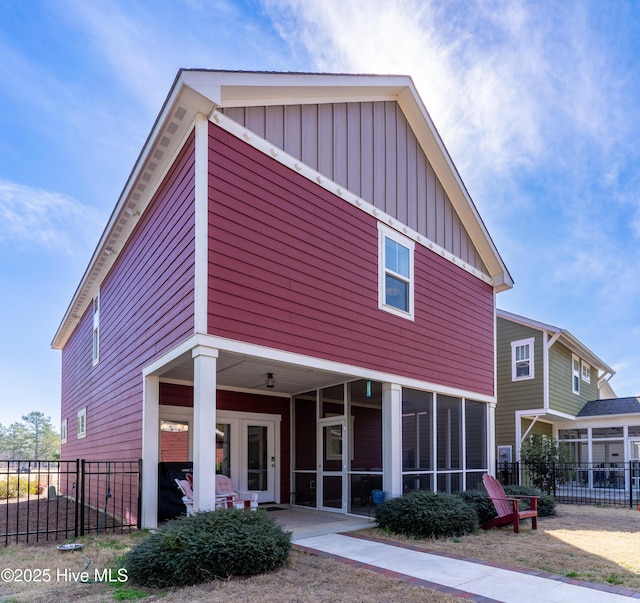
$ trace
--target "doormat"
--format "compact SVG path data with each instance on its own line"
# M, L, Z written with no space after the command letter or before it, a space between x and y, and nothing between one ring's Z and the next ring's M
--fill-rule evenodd
M269 512L270 511L277 511L284 510L282 507L272 506L268 507L267 506L265 510Z

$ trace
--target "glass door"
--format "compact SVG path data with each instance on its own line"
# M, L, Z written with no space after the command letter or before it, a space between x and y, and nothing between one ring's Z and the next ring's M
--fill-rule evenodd
M244 474L241 478L241 489L260 492L257 499L261 502L271 502L275 500L275 470L276 466L275 445L275 436L274 421L242 420L242 429L244 460L242 466Z
M319 421L318 429L319 453L318 463L319 475L319 481L317 505L320 509L346 511L345 481L346 471L346 452L347 448L346 433L346 420L324 419Z

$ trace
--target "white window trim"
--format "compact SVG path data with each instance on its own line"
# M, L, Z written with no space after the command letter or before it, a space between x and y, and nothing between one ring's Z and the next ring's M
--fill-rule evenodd
M99 363L100 349L100 293L99 290L93 299L92 309L93 315L92 342L92 359L93 367Z
M64 419L61 423L61 430L60 434L61 440L61 444L63 444L67 442L68 433L67 426L68 426L67 419Z
M77 438L80 439L85 438L87 434L87 427L86 420L87 410L85 406L84 408L77 412ZM81 431L81 427L83 428Z
M580 361L579 357L572 353L572 358L571 362L572 366L571 373L571 382L572 392L577 395L580 395L580 384L581 374ZM578 368L576 370L576 364Z
M379 222L378 223L378 307L380 309L409 320L414 320L414 284L415 280L414 275L414 260L415 242L403 235ZM408 300L409 310L405 311L389 305L385 303L385 284L386 280L385 251L385 238L389 238L395 241L409 250L409 285Z
M534 346L535 337L524 339L511 342L511 357L512 377L512 381L517 381L530 380L535 378ZM516 350L519 346L529 345L529 375L517 377L516 354Z
M583 361L581 363L581 375L582 381L587 382L585 383L590 383L590 376L591 368L589 364Z

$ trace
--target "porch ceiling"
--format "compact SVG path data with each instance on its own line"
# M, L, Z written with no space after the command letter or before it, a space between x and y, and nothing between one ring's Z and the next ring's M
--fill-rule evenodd
M263 391L272 394L281 394L292 395L354 380L357 376L314 368L226 351L220 351L217 363L217 386ZM178 358L157 373L161 379L194 382L194 365L190 352ZM273 373L275 380L275 388L266 388L267 373Z

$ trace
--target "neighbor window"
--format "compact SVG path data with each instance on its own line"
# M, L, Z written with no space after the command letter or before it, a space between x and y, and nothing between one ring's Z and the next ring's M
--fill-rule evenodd
M79 411L77 415L77 438L80 439L86 437L86 407L85 407Z
M580 361L577 356L573 355L572 358L572 391L576 394L580 395L580 371L581 373Z
M534 337L529 339L516 341L511 342L512 372L512 381L530 379L534 379L534 361L533 357L534 347Z
M96 365L99 361L99 333L100 329L99 325L100 321L100 293L98 292L93 300L93 330L92 355L93 365Z
M378 227L379 233L379 308L406 318L413 319L414 315L414 271L413 267L414 243L405 237L379 223Z
M64 443L63 444L67 442L67 419L64 419L61 423L61 429L60 433L61 443Z
M590 383L590 365L584 362L583 361L581 365L582 375L582 380L586 382L586 383Z

